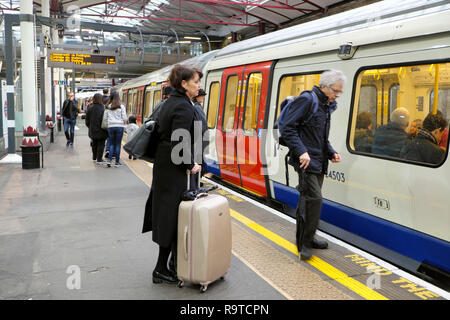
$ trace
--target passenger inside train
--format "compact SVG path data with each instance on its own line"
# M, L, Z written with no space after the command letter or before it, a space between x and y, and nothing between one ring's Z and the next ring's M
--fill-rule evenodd
M377 129L374 136L374 141L372 147L372 153L394 157L399 157L401 152L402 148L406 145L408 138L406 131L409 124L409 111L405 108L398 108L391 113L391 122L378 128Z
M417 135L419 131L422 127L423 124L421 123L423 122L422 119L417 119L413 121L412 120L410 127L408 136L410 139L414 139Z
M423 128L419 130L416 138L405 146L402 150L400 156L405 159L432 164L440 164L444 159L445 155L445 151L439 147L439 145L445 130L448 125L448 121L443 116L442 112L437 111L437 114L429 113L423 122Z
M357 121L355 135L354 143L356 151L367 152L370 154L374 138L374 135L372 129L372 121L373 121L371 112L366 111L362 111L364 112L359 113L357 117Z

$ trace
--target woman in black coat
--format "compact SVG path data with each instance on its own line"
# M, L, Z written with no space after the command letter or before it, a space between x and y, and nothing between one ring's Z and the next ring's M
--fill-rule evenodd
M200 88L200 77L196 70L187 66L175 65L169 76L169 81L174 90L161 109L157 122L159 126L158 132L159 136L159 141L155 156L152 184L150 194L146 204L144 221L143 232L153 231L152 240L159 245L159 255L157 263L152 275L154 283L177 283L176 275L168 270L167 265L169 255L172 247L176 247L177 233L178 210L182 194L186 190L187 170L192 174L197 173L201 170L201 166L195 162L193 149L194 141L194 107L191 101L197 95Z
M105 145L105 141L108 136L108 132L101 127L103 116L105 109L102 102L103 97L101 93L94 94L93 104L87 109L85 121L86 125L89 129L89 136L92 140L92 158L96 163L100 165L104 163L102 159L103 152Z

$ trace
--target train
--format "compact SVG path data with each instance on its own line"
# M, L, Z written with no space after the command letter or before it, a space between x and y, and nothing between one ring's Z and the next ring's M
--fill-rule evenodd
M427 1L402 1L383 1L232 44L223 48L183 62L201 68L203 72L202 85L207 94L203 108L207 118L210 142L205 165L214 178L281 210L288 215L294 216L299 194L296 188L298 181L297 173L286 162L288 148L279 144L273 126L280 112L280 104L287 96L296 96L318 84L321 72L331 69L342 70L348 79L341 97L337 100L338 108L331 116L330 143L343 159L340 163L330 163L322 189L324 199L319 229L385 259L398 266L426 278L448 281L450 272L450 164L448 157L448 141L445 147L445 159L440 163L417 163L398 157L386 156L355 149L356 116L363 111L372 113L373 130L390 122L390 114L399 107L407 108L411 119L424 119L429 112L439 110L449 120L450 113L450 6L448 1L431 0ZM165 68L126 82L118 88L129 113L135 114L140 122L148 116L161 98L161 88L165 86L172 66Z

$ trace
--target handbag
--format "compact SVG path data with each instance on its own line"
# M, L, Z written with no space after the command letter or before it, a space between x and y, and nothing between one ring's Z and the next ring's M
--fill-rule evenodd
M102 129L107 130L108 130L108 121L107 117L108 109L105 108L103 115L101 126Z
M130 155L139 159L151 162L155 161L154 159L159 138L158 131L158 125L156 121L151 120L146 122L140 127L139 127L128 142L123 146L124 150Z

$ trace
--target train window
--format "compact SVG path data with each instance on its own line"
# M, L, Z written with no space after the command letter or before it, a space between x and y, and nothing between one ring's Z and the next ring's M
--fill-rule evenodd
M277 103L277 110L275 116L275 121L280 113L280 106L284 99L290 96L298 96L305 90L311 90L314 86L318 84L320 77L320 72L318 73L298 75L288 75L283 77L280 82L278 98Z
M450 88L439 88L438 91L437 106L437 110L441 111L446 119L450 119ZM432 89L430 93L430 99L429 104L433 106L434 100L434 89Z
M217 112L219 102L220 88L220 83L218 82L212 82L210 86L209 95L208 105L207 110L207 120L208 128L215 128L216 124Z
M377 115L379 114L377 111L378 100L377 97L377 87L373 85L361 85L359 100L359 104L360 108L359 112L367 112L371 113L372 117L372 128L375 128L377 124Z
M153 109L155 108L157 104L161 101L161 90L156 90L155 92L154 90L153 99Z
M151 91L147 90L145 93L145 98L144 115L144 119L147 119L149 117L150 113L150 109L151 95Z
M450 115L450 79L448 75L450 71L450 63L440 63L436 64L402 65L361 70L357 75L348 145L353 152L371 155L382 158L435 167L441 165L446 157L448 142L444 143ZM437 89L438 97L433 96Z
M262 73L251 73L247 81L246 97L246 101L244 109L243 128L244 134L252 136L255 134L257 127L257 119L261 96L262 78Z
M234 126L235 112L236 107L238 102L238 75L230 75L227 80L226 89L226 94L224 102L224 109L222 123L222 129L225 131L232 131Z

